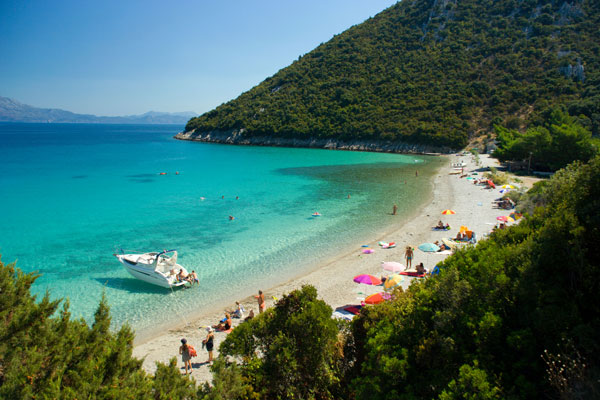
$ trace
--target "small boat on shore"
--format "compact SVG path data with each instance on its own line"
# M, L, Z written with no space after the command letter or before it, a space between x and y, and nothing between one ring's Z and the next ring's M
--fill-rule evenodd
M137 253L132 253L126 254L122 249L120 254L114 254L132 276L138 279L148 283L167 288L173 288L191 285L188 281L178 281L177 274L182 270L184 275L188 276L188 271L183 267L177 263L177 250L165 250L161 252Z

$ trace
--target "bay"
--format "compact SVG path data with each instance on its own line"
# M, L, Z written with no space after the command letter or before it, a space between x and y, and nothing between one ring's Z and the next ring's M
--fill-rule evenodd
M348 246L384 231L414 211L430 193L430 178L437 166L437 158L422 156L307 149L235 146L178 141L171 137L184 127L164 125L0 124L0 154L3 160L0 175L1 209L0 250L4 264L15 261L21 270L42 274L31 289L39 298L48 290L52 298L69 298L72 315L90 321L103 293L110 305L115 327L128 323L140 333L186 321L208 307L237 299L305 273ZM137 281L126 272L112 254L122 248L147 252L173 248L179 250L179 263L199 274L201 284L191 289L172 291ZM390 217L392 204L398 204L400 217ZM310 216L317 211L323 215L318 218Z

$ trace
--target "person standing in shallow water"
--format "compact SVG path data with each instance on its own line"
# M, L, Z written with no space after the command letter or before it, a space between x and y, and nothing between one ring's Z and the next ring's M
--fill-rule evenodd
M396 204L393 205L393 210L392 215L396 215L397 214L397 210L398 208Z

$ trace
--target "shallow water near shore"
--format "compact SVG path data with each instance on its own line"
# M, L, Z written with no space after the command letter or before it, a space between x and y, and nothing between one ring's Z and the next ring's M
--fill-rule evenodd
M91 321L103 291L111 308L115 327L128 322L139 333L148 332L161 325L181 323L211 304L230 302L298 275L346 246L383 231L392 223L409 214L425 200L430 190L430 178L439 164L437 158L424 156L303 149L233 146L180 141L171 138L182 126L140 125L0 124L0 153L4 159L0 176L2 221L0 232L0 252L5 263L18 260L17 266L27 272L38 271L41 275L32 289L40 297L49 289L52 298L69 297L72 315ZM120 248L150 251L175 248L179 253L179 263L199 274L201 284L191 289L172 291L138 281L127 273L112 254ZM390 216L393 204L397 204L399 217ZM323 216L315 218L311 216L316 210Z

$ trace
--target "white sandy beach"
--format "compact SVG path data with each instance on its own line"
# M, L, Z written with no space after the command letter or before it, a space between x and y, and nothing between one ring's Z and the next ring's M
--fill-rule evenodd
M455 236L460 226L465 225L475 232L479 241L490 232L496 222L496 217L510 214L505 210L492 208L492 201L501 196L498 190L489 190L457 175L450 175L450 162L466 161L465 173L482 168L476 165L473 156L447 156L447 160L434 177L434 186L431 201L426 204L409 220L402 220L401 216L389 216L398 219L397 229L391 232L383 232L364 243L356 243L349 251L330 259L324 260L306 275L272 288L261 288L266 296L268 308L278 298L306 284L311 284L318 289L319 296L334 309L343 305L359 304L365 294L377 293L377 288L353 283L353 277L359 274L386 275L381 268L381 261L397 261L405 264L404 251L407 244L415 247L422 243L435 241L445 237ZM168 363L170 358L177 356L179 367L183 365L178 354L180 339L184 337L198 350L198 356L192 360L194 370L192 377L198 381L211 381L209 365L205 363L208 354L201 347L201 341L206 335L206 330L199 328L214 324L223 317L224 309L215 309L193 321L165 332L159 336L135 345L133 355L144 360L143 368L147 371L154 374L156 362ZM428 269L447 256L434 253L424 253L416 248L413 264L423 262ZM235 300L241 301L247 311L253 309L258 312L256 300L251 298L233 299L227 308L233 309ZM450 231L435 231L430 228L439 220L447 222L453 227ZM498 165L497 161L483 154L480 158L482 167ZM397 242L397 248L381 249L378 245L378 241ZM215 357L220 343L227 334L217 332L215 336ZM362 254L362 244L368 244L376 251L372 254ZM440 215L443 209L456 210L456 215ZM403 286L407 287L415 278L405 277ZM241 321L233 319L234 327Z

